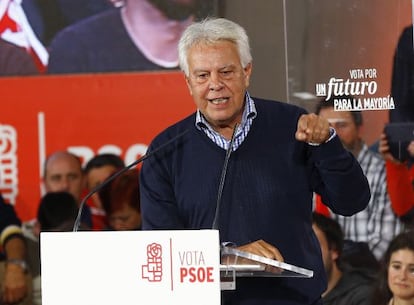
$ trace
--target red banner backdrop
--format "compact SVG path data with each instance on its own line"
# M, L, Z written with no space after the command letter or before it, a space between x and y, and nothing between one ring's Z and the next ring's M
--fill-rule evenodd
M183 75L179 72L167 72L165 73L138 73L61 76L51 76L16 78L5 78L0 80L1 99L0 120L0 189L5 199L14 204L21 219L26 220L35 217L38 204L42 193L41 188L42 164L47 155L58 150L68 150L80 156L85 164L95 153L111 152L121 155L128 165L144 153L149 142L161 130L193 112L195 107L186 87Z

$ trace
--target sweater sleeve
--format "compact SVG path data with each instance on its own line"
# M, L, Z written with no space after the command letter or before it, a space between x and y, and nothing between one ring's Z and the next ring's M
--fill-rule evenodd
M312 174L317 175L319 179L312 179L319 182L314 186L315 192L321 196L322 200L334 213L345 216L350 216L366 208L369 202L371 196L370 189L367 179L362 170L360 165L350 152L346 151L343 147L337 135L329 142L319 146L311 148L312 157L315 165L316 171Z
M403 216L411 210L414 206L414 193L412 181L412 175L414 172L414 167L411 167L411 171L405 164L397 164L387 160L386 162L387 184L388 191L391 201L391 205L395 213L399 216Z

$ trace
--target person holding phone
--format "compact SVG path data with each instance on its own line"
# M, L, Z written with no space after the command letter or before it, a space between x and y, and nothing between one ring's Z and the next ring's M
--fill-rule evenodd
M412 161L408 160L403 162L397 159L392 155L387 135L384 132L381 136L379 144L379 151L385 160L386 162L386 178L388 191L390 198L392 207L394 211L404 222L408 226L412 228L414 227L414 167ZM414 141L411 141L406 148L409 156L414 159Z

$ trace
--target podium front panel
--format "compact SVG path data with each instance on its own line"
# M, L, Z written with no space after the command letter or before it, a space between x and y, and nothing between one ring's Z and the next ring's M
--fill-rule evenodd
M86 232L50 232L41 234L42 305L89 305L93 304L108 305L118 304L127 305L143 304L149 302L153 305L178 304L183 305L209 305L220 304L219 238L217 230L193 230L189 231L150 231Z

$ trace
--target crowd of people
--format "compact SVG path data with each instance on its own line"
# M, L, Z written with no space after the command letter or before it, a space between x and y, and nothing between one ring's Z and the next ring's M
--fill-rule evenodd
M82 207L81 230L219 229L221 242L251 253L314 270L314 276L309 279L292 278L252 277L238 279L237 291L223 292L222 301L224 305L310 305L373 304L405 305L414 303L414 233L412 229L414 200L413 179L410 160L402 162L391 155L386 135L381 136L379 153L371 152L361 137L362 117L358 112L335 112L330 101L321 101L314 113L308 113L301 107L251 96L248 91L253 65L248 36L242 26L223 18L211 18L179 27L177 64L183 72L191 95L197 108L196 112L164 130L150 143L149 152L176 136L175 142L147 159L140 170L133 168L114 178L97 192L85 206L81 204L86 192L93 190L126 165L119 156L108 154L97 155L84 166L78 157L66 151L52 152L44 162L43 181L46 193L39 201L36 219L22 223L11 205L0 200L0 234L3 258L0 264L1 304L41 304L39 234L43 231L71 231L79 210ZM123 13L104 13L123 20ZM414 158L414 142L406 148ZM404 194L399 188L403 181ZM173 62L169 57L165 62Z
M124 162L119 156L112 154L100 154L93 157L83 168L80 158L68 151L57 151L49 155L44 164L43 173L43 181L45 194L40 198L36 218L22 223L11 204L5 203L0 195L0 226L2 253L3 257L0 264L0 282L2 287L1 294L3 304L41 304L40 249L40 233L46 231L73 231L80 204L85 195L117 171L124 168ZM139 170L131 169L104 186L101 191L96 192L87 203L83 206L80 230L139 230L141 226L141 220L139 194Z

